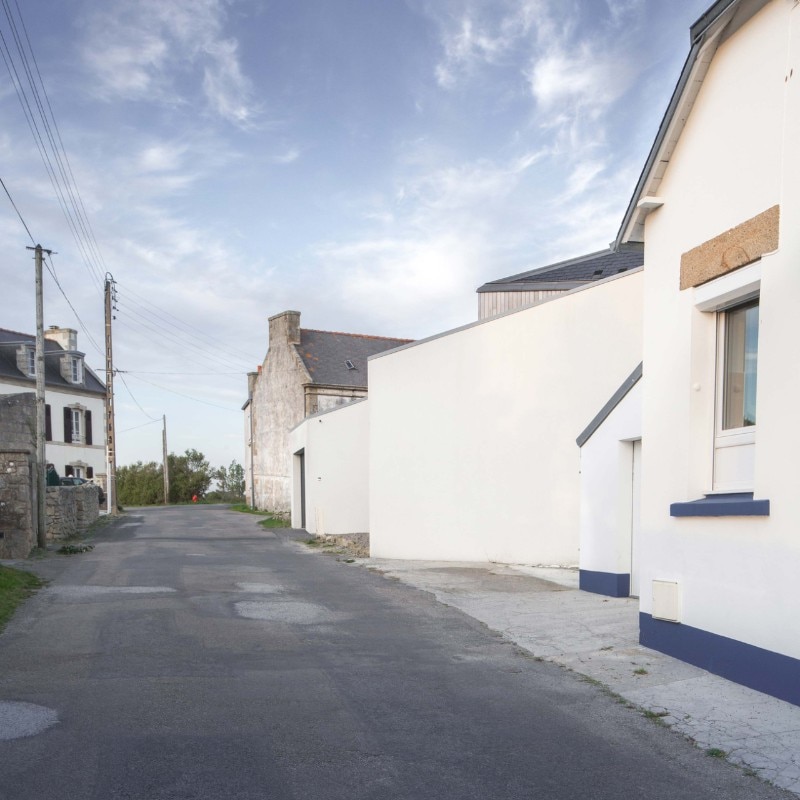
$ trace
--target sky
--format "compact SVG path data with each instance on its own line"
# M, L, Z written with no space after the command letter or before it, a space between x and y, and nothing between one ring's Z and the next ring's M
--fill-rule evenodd
M688 30L711 0L143 0L8 0L0 14L0 175L14 203L0 190L1 327L28 333L36 331L32 240L54 251L45 274L45 324L76 328L87 363L104 377L103 280L112 275L117 290L113 337L118 465L161 460L161 415L166 415L169 451L201 450L214 467L244 461L243 404L247 396L246 372L255 370L267 354L267 317L289 308L301 312L301 327L407 338L422 338L477 319L477 286L494 279L605 248L614 238L689 48Z

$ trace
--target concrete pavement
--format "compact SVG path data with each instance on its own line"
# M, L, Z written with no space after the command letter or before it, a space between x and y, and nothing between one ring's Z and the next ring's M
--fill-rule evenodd
M800 707L761 694L638 644L638 600L614 599L579 591L577 570L467 563L358 559L357 563L434 594L439 601L465 612L536 656L587 676L648 713L651 717L694 741L699 748L723 751L729 761L755 773L764 780L800 795Z

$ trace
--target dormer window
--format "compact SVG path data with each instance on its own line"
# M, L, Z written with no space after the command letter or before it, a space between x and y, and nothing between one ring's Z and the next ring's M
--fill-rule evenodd
M36 373L36 357L35 350L29 347L26 352L27 372L28 376L35 377Z
M77 358L72 358L71 369L72 382L77 384L78 383L82 383L83 376L82 375L82 366L81 359Z

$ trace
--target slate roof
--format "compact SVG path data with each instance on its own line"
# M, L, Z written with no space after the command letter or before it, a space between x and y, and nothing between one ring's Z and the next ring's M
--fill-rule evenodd
M579 287L592 282L639 267L643 264L644 258L643 244L639 243L626 243L618 246L589 254L486 283L477 289L477 293L508 291L565 290Z
M59 358L66 351L56 342L45 338L45 384L46 388L62 389L70 391L80 390L105 395L105 386L88 366L84 363L84 383L80 385L70 383L61 376ZM12 378L16 381L30 382L31 391L35 391L36 379L23 374L17 367L16 353L20 343L35 345L35 336L5 329L0 329L0 378Z
M309 373L314 384L363 388L367 388L367 361L370 356L407 344L412 340L304 329L300 329L301 343L295 346ZM348 359L355 368L349 368L347 364Z

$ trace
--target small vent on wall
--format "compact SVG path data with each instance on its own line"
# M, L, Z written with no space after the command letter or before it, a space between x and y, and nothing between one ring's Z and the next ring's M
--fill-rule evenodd
M356 367L354 363L350 360L346 360L345 362L346 366L349 370L353 370L357 368Z
M653 618L673 622L680 622L680 590L678 582L652 580L652 614Z

